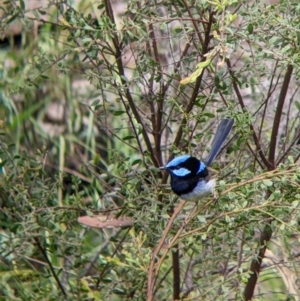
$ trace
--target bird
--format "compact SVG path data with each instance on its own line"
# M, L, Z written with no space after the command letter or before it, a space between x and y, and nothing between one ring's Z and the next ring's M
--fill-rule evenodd
M222 119L218 127L212 143L211 148L206 160L202 161L193 156L185 155L178 156L173 159L164 166L160 167L161 170L166 170L170 173L171 181L171 188L175 194L176 194L183 200L190 202L197 202L202 198L214 192L214 189L217 181L211 177L211 173L208 168L212 163L218 154L224 142L229 134L234 123L234 119Z

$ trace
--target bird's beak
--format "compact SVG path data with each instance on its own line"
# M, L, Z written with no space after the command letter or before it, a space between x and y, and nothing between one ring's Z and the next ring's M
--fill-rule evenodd
M160 170L166 170L165 166L161 166L163 167L159 167Z

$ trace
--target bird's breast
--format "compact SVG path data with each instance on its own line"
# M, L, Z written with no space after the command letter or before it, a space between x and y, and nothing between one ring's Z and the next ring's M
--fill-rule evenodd
M191 202L196 202L200 199L208 195L213 192L216 185L216 180L214 179L212 179L208 181L202 180L200 180L192 191L187 193L181 194L180 197L182 199Z

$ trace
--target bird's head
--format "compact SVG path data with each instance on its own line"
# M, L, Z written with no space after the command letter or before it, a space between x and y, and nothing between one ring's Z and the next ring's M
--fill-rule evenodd
M184 155L176 157L164 166L159 169L170 171L171 177L173 176L184 179L192 178L201 174L202 173L207 173L206 165L201 161L196 158L189 155Z

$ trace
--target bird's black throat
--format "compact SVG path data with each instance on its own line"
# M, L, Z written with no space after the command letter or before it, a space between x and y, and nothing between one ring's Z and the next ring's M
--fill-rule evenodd
M199 182L199 181L203 181L207 182L210 179L208 170L206 167L204 170L197 174L189 174L185 176L181 177L175 175L171 173L170 175L171 177L171 187L174 193L175 193L180 196L180 195L189 193L193 191Z

